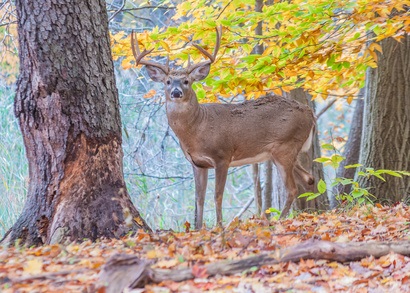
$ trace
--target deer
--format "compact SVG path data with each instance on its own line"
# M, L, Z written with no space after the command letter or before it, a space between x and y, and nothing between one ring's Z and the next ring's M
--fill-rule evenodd
M287 191L287 197L281 213L281 218L288 216L292 205L298 193L297 183L306 189L314 183L314 177L299 164L298 158L299 152L305 152L310 148L316 124L313 112L309 107L294 100L271 94L265 96L255 100L248 100L244 102L227 104L217 103L200 104L192 87L193 83L205 79L209 74L211 64L215 62L220 45L222 33L217 27L216 32L216 42L213 55L197 44L192 43L208 60L192 64L189 60L187 68L169 68L169 57L166 65L150 60L143 59L154 49L141 51L133 31L131 35L131 44L136 66L144 64L149 77L155 82L164 83L166 114L169 126L177 136L184 155L193 167L195 190L195 229L201 229L203 225L204 204L208 178L208 169L215 169L215 192L214 196L216 211L216 222L218 226L222 226L222 201L229 168L272 160L278 169Z

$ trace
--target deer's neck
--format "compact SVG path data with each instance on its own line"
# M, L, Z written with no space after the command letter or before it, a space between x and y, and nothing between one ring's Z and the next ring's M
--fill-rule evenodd
M180 103L182 102L175 102L171 100L166 102L166 110L167 114L168 122L170 126L180 139L186 135L192 135L200 124L204 119L205 115L204 109L200 105L195 97L189 100L191 101Z

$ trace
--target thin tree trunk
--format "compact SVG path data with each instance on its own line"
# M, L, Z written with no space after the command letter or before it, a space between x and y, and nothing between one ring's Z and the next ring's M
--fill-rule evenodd
M371 167L375 169L404 170L410 170L410 68L410 36L406 33L399 43L390 37L380 42L383 53L378 53L378 67L367 70L364 121L361 148L360 162L366 167ZM396 202L409 199L410 191L410 177L399 178L388 176L385 182L375 177L365 178L360 176L359 183L364 186L381 201Z
M253 175L254 190L254 194L256 209L256 213L257 215L261 215L262 211L262 195L261 180L259 164L258 165L257 163L252 165ZM262 12L263 4L263 0L256 0L255 5L255 11L258 12ZM263 52L263 46L264 45L260 44L256 46L255 47L253 51L254 54L262 54ZM262 35L262 26L263 22L261 21L260 21L255 29L255 34L258 35Z
M361 140L363 124L364 100L363 98L364 94L364 89L362 89L359 94L359 97L356 101L355 109L354 111L347 142L344 149L343 156L346 158L341 163L336 173L336 177L341 178L355 178L356 169L354 168L345 169L345 166L355 164L359 162ZM351 185L340 185L334 187L334 194L350 193L351 189Z
M261 185L259 168L259 164L255 163L257 164L252 164L253 181L254 189L254 198L256 209L256 214L259 215L261 214L262 206L262 196Z
M287 195L287 191L286 189L280 173L279 171L273 163L272 165L272 207L279 209L277 210L282 210L286 201Z
M116 87L108 33L108 20L104 1L93 0L57 1L17 0L16 4L18 20L20 70L15 101L15 114L19 121L29 163L29 182L27 200L21 215L4 240L11 243L18 239L29 245L78 240L87 238L94 240L99 237L119 237L132 229L140 228L149 229L131 202L123 177L121 135L118 95Z

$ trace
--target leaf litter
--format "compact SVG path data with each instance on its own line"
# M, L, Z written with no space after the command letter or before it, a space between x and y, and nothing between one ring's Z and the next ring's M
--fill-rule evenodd
M410 208L403 204L389 207L377 204L373 206L361 206L348 211L335 210L319 214L300 213L292 219L266 221L266 219L254 218L242 221L235 220L229 227L208 229L197 231L188 231L186 222L182 228L185 232L162 231L151 234L141 231L121 239L101 239L94 243L87 241L65 245L52 245L30 248L18 247L4 248L0 249L0 292L105 292L104 282L99 281L98 277L102 267L110 257L118 253L134 255L152 262L152 267L160 269L175 269L190 268L195 279L181 282L167 281L157 284L148 284L142 289L134 289L127 292L284 292L410 292L410 258L405 256L393 253L377 258L370 256L359 261L342 263L323 260L302 260L298 263L290 262L251 268L235 275L209 277L203 265L225 260L240 259L262 253L274 253L280 249L294 245L310 239L319 239L334 242L361 242L410 240Z

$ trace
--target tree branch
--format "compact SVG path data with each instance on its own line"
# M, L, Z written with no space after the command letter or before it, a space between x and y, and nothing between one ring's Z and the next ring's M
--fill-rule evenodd
M316 116L317 120L335 103L337 99L334 99L326 105L323 109L316 114Z

